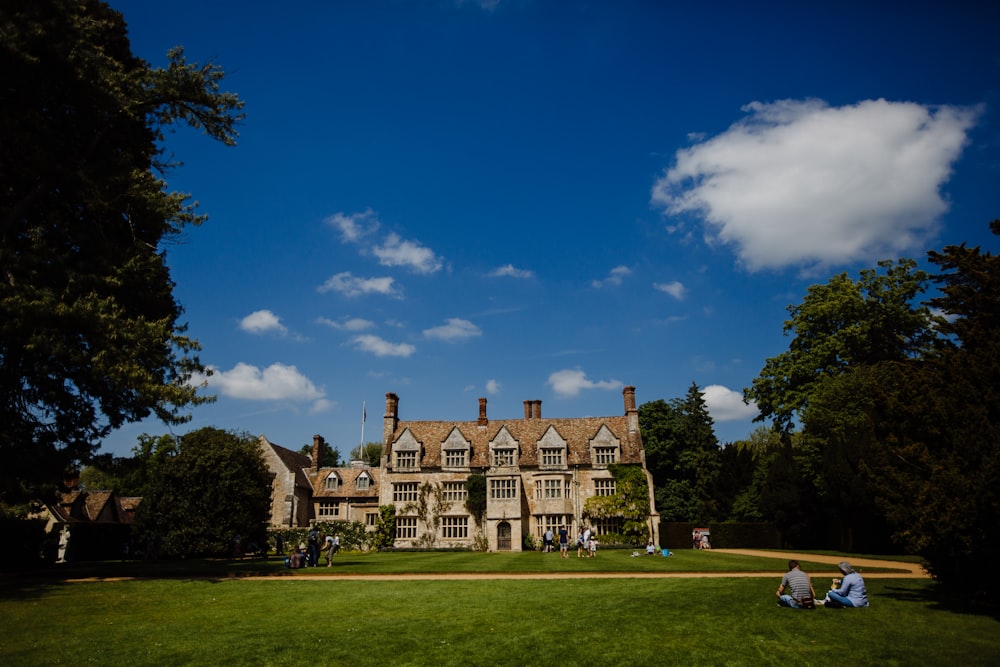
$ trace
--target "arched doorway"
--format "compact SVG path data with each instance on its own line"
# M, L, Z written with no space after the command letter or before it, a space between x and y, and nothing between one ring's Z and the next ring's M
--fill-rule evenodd
M504 520L497 525L497 547L498 551L511 551L511 527L509 523Z

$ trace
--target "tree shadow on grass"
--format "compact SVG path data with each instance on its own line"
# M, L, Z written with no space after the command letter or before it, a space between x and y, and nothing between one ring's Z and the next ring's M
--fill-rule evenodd
M1000 621L1000 605L994 600L972 597L955 593L938 583L934 583L916 588L889 584L885 586L880 596L904 602L912 602L928 604L931 609L955 613L989 617Z

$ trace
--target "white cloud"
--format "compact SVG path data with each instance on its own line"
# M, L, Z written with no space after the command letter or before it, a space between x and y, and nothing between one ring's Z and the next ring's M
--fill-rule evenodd
M488 394L495 395L499 393L502 387L501 383L500 383L494 379L489 379L486 384L486 390Z
M678 300L682 300L686 293L686 288L680 281L674 281L669 283L654 283L653 286L656 289L672 296Z
M442 266L441 260L429 249L416 242L402 240L397 234L392 233L387 236L383 245L374 247L372 251L379 259L382 266L401 266L408 267L418 273L425 274L437 272Z
M370 208L360 213L351 214L337 213L326 218L325 222L339 231L341 235L341 241L345 243L357 243L364 237L376 232L379 228L380 224L374 212Z
M427 329L423 331L424 336L428 338L452 342L463 340L483 334L479 327L467 320L456 318L449 318L444 325Z
M326 326L339 330L354 332L366 330L375 326L373 322L360 318L345 318L340 321L336 321L323 317L319 317L317 322Z
M951 175L951 167L968 141L967 133L975 122L980 110L947 106L934 107L881 100L866 100L850 106L831 107L821 100L785 100L772 103L754 102L743 108L750 115L719 135L676 153L674 164L652 187L652 203L661 206L668 215L695 213L704 218L708 240L733 245L741 261L751 270L793 265L815 267L852 261L894 257L922 246L949 205L938 192Z
M741 393L720 385L708 385L702 391L706 406L714 421L721 422L732 421L744 419L752 419L758 415L758 409L755 403L745 404Z
M207 383L209 388L216 389L226 396L233 398L249 400L276 400L315 401L324 398L325 392L318 388L294 366L276 363L262 370L252 365L241 362L228 371L221 371L213 367L211 377L200 375L191 379L192 384Z
M335 403L324 397L313 402L309 410L309 414L319 414L329 412L335 405Z
M488 277L511 277L521 279L529 279L534 277L534 272L529 270L519 269L510 264L507 265L499 267L489 272Z
M567 398L576 396L584 389L598 389L609 390L620 389L624 384L617 380L593 381L588 380L584 372L578 369L565 369L552 373L549 377L547 382L558 397Z
M280 321L279 317L269 310L260 310L252 313L243 318L240 322L240 329L249 333L260 334L268 332L274 332L282 335L287 334L287 329Z
M601 288L605 286L618 286L622 284L623 278L631 273L631 269L624 265L620 265L612 269L604 280L594 280L591 285L596 288Z
M373 354L380 357L388 356L405 357L411 356L416 350L414 345L403 343L391 343L377 336L369 334L356 336L350 340L356 349Z
M394 286L394 278L390 277L366 278L355 277L349 272L341 272L331 277L322 285L316 289L321 293L333 291L349 297L355 297L368 294L380 294L399 298L399 293Z

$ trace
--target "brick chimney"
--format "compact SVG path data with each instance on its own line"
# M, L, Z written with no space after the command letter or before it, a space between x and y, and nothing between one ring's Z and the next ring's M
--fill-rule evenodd
M384 416L383 433L383 457L387 454L388 447L399 420L398 415L398 407L399 399L396 394L391 392L386 394L386 411Z
M635 386L625 386L623 391L625 414L627 421L629 431L634 432L638 431L638 411L636 405L635 390Z
M321 435L313 435L312 465L313 471L318 471L320 467L320 459L324 440Z
M524 408L524 419L526 420L531 419L532 415L532 401L526 400L523 402Z
M478 426L485 426L488 424L487 413L487 398L481 397L479 400L479 409Z
M532 400L533 416L534 419L541 419L542 417L541 408L542 400Z

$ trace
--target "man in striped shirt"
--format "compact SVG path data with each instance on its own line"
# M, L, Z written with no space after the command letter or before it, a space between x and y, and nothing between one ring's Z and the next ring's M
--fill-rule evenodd
M799 568L799 562L793 559L788 562L788 572L785 573L777 590L778 605L794 608L803 608L802 600L806 595L814 599L815 595L810 577Z

